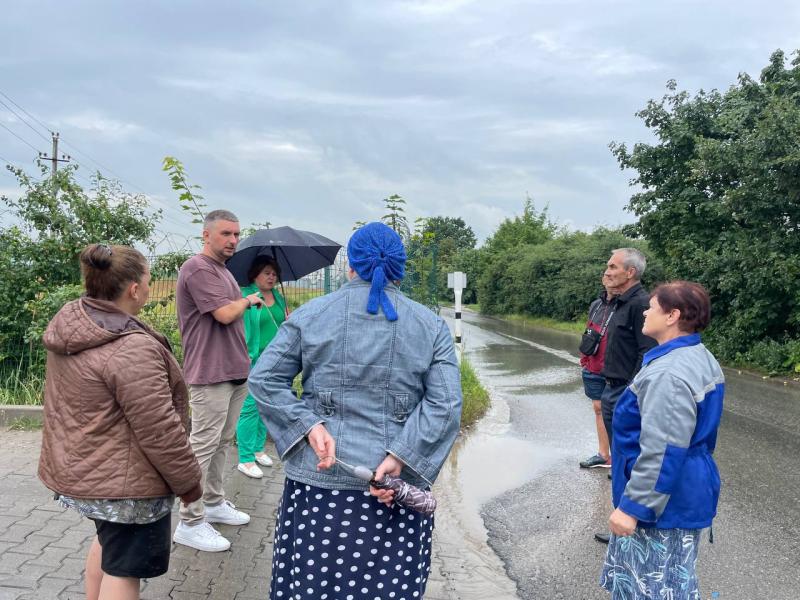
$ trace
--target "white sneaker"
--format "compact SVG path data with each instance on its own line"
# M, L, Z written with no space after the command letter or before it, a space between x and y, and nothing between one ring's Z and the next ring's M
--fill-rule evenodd
M263 466L268 467L273 466L273 462L271 458L265 453L263 454L255 456L256 462Z
M263 478L263 472L257 465L253 464L248 466L244 463L238 463L237 470L249 477L254 478Z
M227 551L230 547L230 542L208 523L204 522L198 525L192 526L186 524L180 520L173 537L173 542L191 547L201 551L212 552Z
M236 510L234 505L229 501L226 500L215 506L205 506L205 518L208 523L220 523L230 525L244 525L250 522L250 516L243 512Z

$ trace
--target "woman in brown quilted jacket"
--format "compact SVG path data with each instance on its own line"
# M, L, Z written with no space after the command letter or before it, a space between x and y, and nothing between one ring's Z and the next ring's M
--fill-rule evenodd
M48 351L44 404L44 430L38 476L64 506L75 509L95 522L97 535L86 559L86 599L139 599L140 578L152 578L167 572L170 552L171 511L176 495L187 503L201 498L201 472L187 438L188 393L178 365L165 338L135 317L148 299L150 275L145 257L131 247L96 244L86 247L80 257L86 295L65 305L49 324L42 340Z

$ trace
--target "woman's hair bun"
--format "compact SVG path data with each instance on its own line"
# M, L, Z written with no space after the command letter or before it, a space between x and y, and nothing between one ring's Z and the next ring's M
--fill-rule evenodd
M94 244L84 250L80 258L84 264L92 268L104 271L110 268L112 263L112 251L111 247L105 244Z

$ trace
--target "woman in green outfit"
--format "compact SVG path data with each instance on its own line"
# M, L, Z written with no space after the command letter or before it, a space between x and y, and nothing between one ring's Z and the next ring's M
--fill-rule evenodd
M244 297L256 292L264 301L264 307L255 306L245 311L244 318L245 336L252 367L277 333L279 327L285 320L288 314L285 301L275 286L280 280L280 269L274 258L267 256L256 258L248 273L249 285L241 289ZM267 435L266 427L261 419L253 397L248 395L242 408L237 426L237 441L239 456L238 470L249 477L260 478L264 475L257 463L263 466L272 466L272 461L263 450Z

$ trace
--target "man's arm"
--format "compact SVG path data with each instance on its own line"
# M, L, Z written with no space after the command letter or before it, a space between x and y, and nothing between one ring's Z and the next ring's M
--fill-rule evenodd
M244 298L237 298L231 302L229 294L229 288L217 273L209 268L199 268L189 275L184 288L191 296L198 309L202 314L211 313L214 318L223 325L227 325L242 317L246 309L257 304L262 305L262 301L257 294L252 294Z
M263 300L255 293L229 303L212 311L213 317L222 324L227 325L242 317L245 311L252 306L263 305Z

